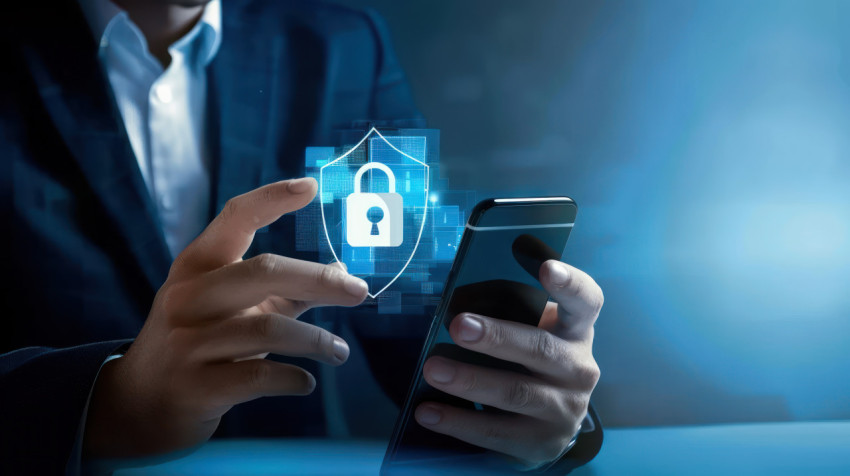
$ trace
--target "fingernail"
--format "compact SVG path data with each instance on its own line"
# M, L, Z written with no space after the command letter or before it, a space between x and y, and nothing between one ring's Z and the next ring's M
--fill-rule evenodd
M333 345L334 347L334 355L337 360L341 362L345 362L350 354L350 349L346 342L340 338L336 337L335 336Z
M476 342L482 338L484 333L483 325L479 319L467 314L463 314L459 327L459 335L461 339L466 342Z
M311 373L307 372L306 373L305 377L306 381L305 385L306 387L306 394L309 394L313 392L316 386L316 382L315 378Z
M360 297L364 296L368 291L368 285L361 279L354 276L347 276L344 281L344 286L346 291L355 296Z
M456 369L454 365L440 360L431 360L429 367L429 375L434 382L446 384L450 383L453 379L456 373Z
M416 413L416 418L419 423L425 425L436 425L441 421L442 417L442 413L436 408L432 406L428 405L420 406Z
M566 265L558 261L553 260L549 262L549 277L552 284L559 287L565 286L568 282L570 278L570 274Z
M292 180L288 183L287 187L287 191L298 194L307 192L312 188L312 184L315 179L309 178L301 178L296 180Z

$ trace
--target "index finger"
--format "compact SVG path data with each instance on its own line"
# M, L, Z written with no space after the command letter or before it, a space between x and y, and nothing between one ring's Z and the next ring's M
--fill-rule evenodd
M603 304L604 298L601 288L590 276L578 269L556 260L547 260L541 267L539 273L540 282L558 304L558 324L556 333L565 340L578 341L587 340L592 334L592 330Z
M223 209L203 232L176 258L170 273L177 274L192 272L201 273L213 270L241 259L253 241L254 234L257 230L274 222L283 215L304 207L314 198L317 190L317 183L312 177L274 182L228 200Z

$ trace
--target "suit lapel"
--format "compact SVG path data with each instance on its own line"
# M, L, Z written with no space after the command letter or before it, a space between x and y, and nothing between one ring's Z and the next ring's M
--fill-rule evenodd
M234 5L223 1L222 46L208 70L208 129L213 140L212 155L215 211L220 210L228 199L258 187L263 181L263 165L274 153L273 139L277 120L271 116L271 104L277 102L280 58L280 40L241 30L252 26L240 21L239 16L230 11Z
M111 89L97 59L97 48L76 2L63 2L55 7L66 11L41 16L46 19L28 30L32 36L23 52L47 112L93 191L116 227L126 246L154 290L158 288L166 278L170 262L170 258L154 205L147 191L111 93Z
M327 87L324 46L312 30L296 13L286 12L277 20L286 25L282 32L278 26L268 30L269 22L262 18L254 18L240 2L222 2L223 26L221 49L211 65L209 75L210 137L219 137L213 152L216 210L220 210L227 199L272 181L301 176L304 172L303 161L305 145L326 143L329 138L317 135L326 133L329 127L321 122L326 113L322 93Z

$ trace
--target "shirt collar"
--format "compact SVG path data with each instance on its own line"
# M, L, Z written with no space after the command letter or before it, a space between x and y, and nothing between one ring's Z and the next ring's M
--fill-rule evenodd
M208 64L215 56L221 44L221 13L220 0L210 0L205 7L202 15L198 22L192 30L172 45L172 47L178 47L194 40L196 36L203 36L202 51L204 64ZM79 0L85 17L94 36L100 45L106 44L105 40L109 32L109 24L123 20L130 21L124 10L109 0Z

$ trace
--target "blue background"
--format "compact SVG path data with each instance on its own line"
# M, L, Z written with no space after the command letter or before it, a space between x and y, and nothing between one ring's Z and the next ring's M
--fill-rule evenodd
M387 19L419 105L432 127L441 129L441 161L452 188L477 190L480 197L567 194L579 203L579 217L566 252L568 261L592 274L604 289L607 301L597 325L595 353L603 374L594 398L607 426L653 425L850 418L850 120L850 2L804 1L718 2L638 1L596 2L482 0L401 2L393 0L350 0L339 3L377 8Z

